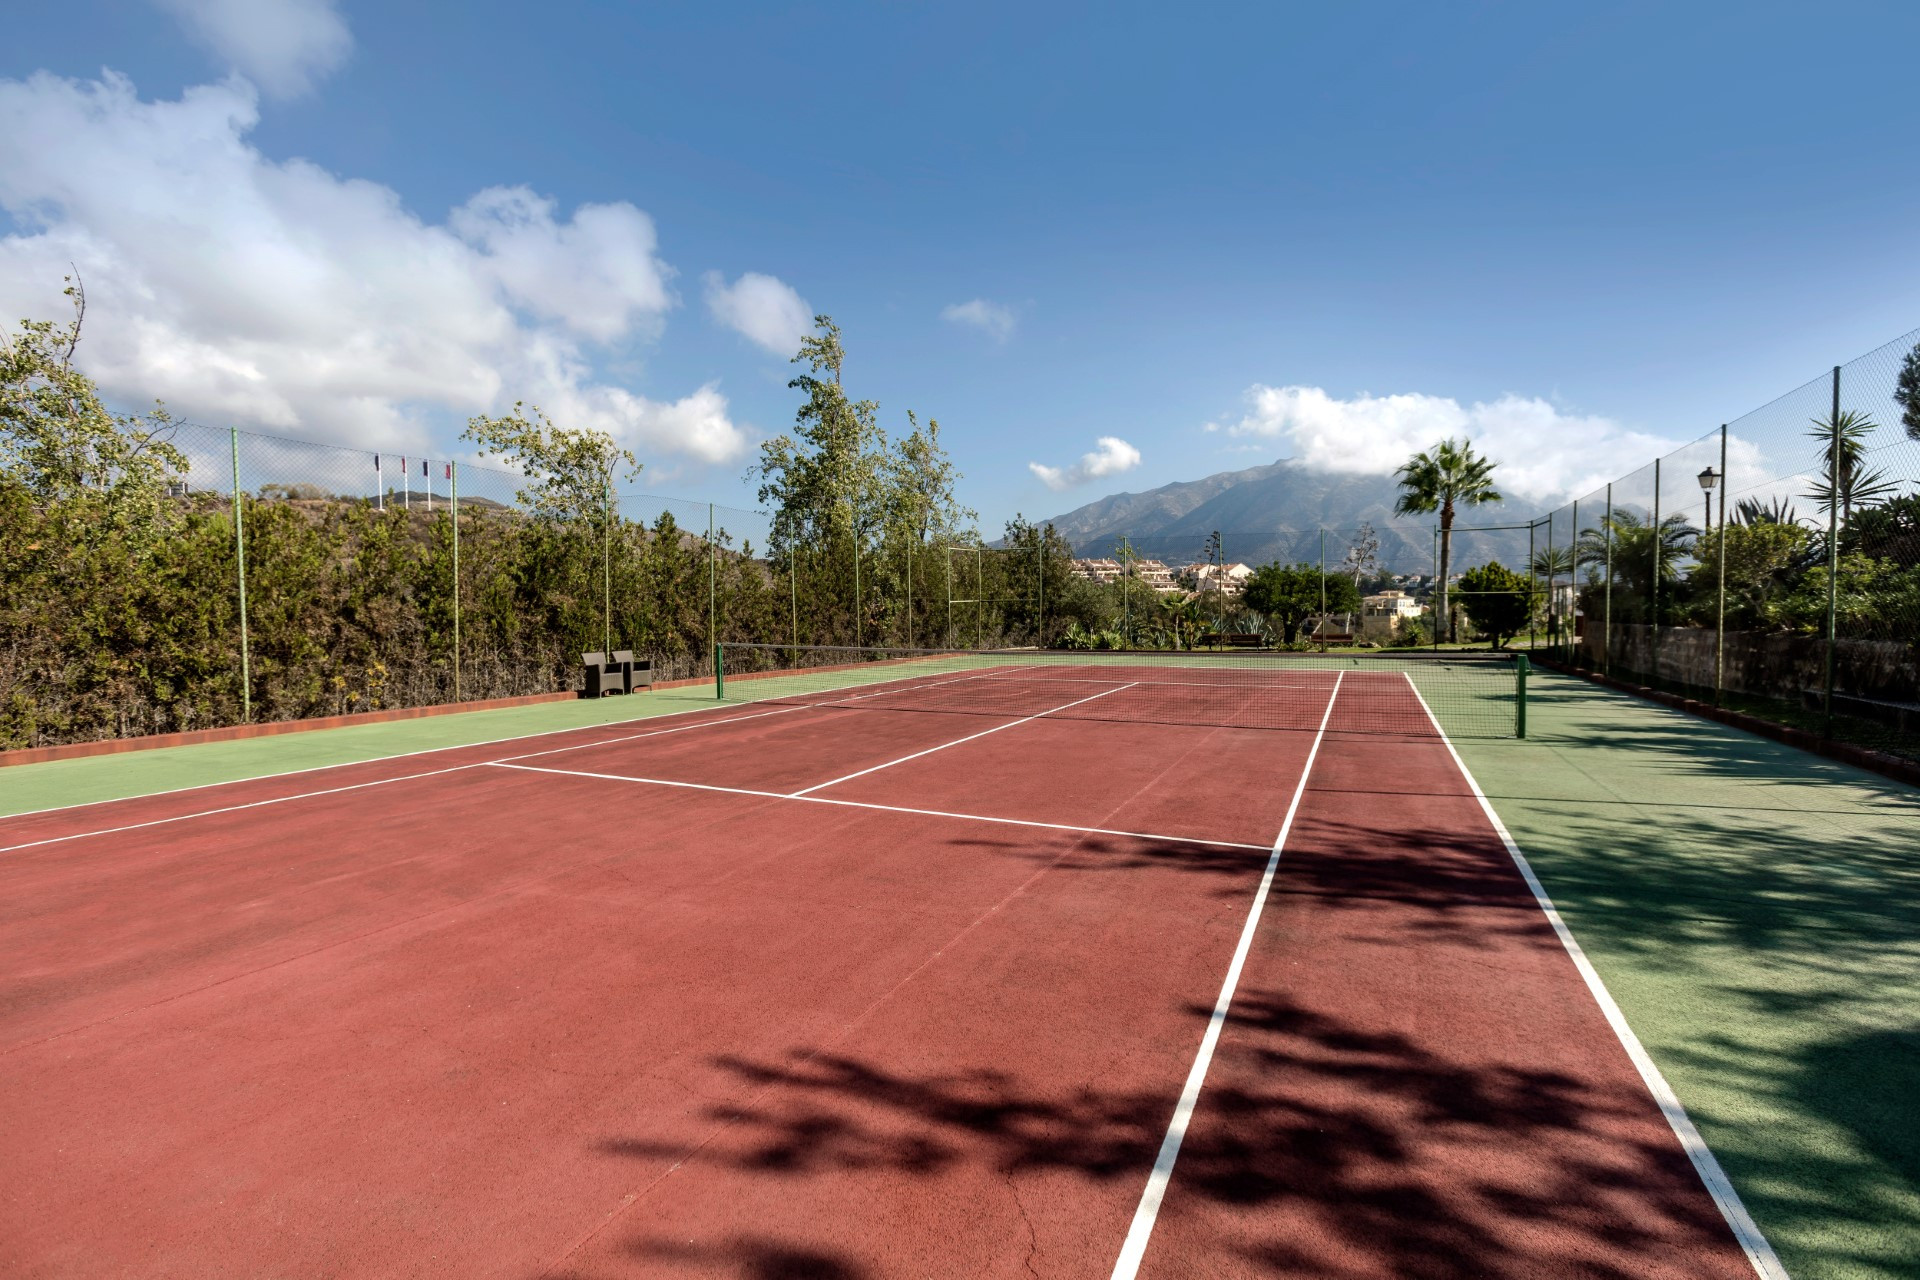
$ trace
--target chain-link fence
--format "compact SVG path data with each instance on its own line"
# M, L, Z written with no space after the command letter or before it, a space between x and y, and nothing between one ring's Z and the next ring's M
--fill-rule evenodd
M1836 739L1920 758L1920 330L1821 376L1540 520L1529 578L1547 645L1565 661L1672 690Z

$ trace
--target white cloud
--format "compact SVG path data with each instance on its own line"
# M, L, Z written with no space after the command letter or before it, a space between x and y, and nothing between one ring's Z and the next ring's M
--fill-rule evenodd
M1029 470L1051 490L1061 491L1095 479L1119 474L1137 467L1142 460L1139 450L1123 439L1111 436L1098 438L1095 451L1084 454L1077 464L1066 468L1052 467L1037 463L1028 463Z
M775 355L789 358L798 352L801 340L811 331L813 312L807 302L790 286L773 276L748 271L730 286L718 272L708 272L704 278L707 304L714 318Z
M398 450L425 444L427 414L498 412L518 398L541 404L560 421L604 428L638 451L716 463L739 458L749 443L712 385L674 401L653 401L604 380L594 363L608 346L653 336L673 302L651 219L629 204L586 205L563 218L553 203L520 186L481 190L439 225L421 220L387 186L334 175L304 160L268 160L246 140L258 119L258 103L245 81L189 88L178 101L142 102L122 75L78 83L40 72L24 82L0 80L0 204L21 230L0 238L0 317L60 315L60 278L76 263L87 285L90 306L80 359L108 395L128 404L163 398L181 415L332 442Z
M352 48L352 36L332 0L154 0L155 5L177 18L190 35L274 98L294 98L311 90L315 82L344 63Z
M1009 339L1015 327L1016 317L1012 309L1004 305L977 298L965 303L950 305L941 310L942 319L976 328L1003 344Z
M1497 483L1503 493L1529 502L1583 492L1676 447L1679 442L1628 429L1605 417L1565 413L1545 400L1512 395L1464 406L1454 399L1416 393L1339 399L1316 387L1255 385L1246 391L1247 411L1237 422L1208 424L1207 430L1280 441L1304 464L1323 471L1389 475L1411 455L1449 436L1470 438L1479 452L1498 461Z

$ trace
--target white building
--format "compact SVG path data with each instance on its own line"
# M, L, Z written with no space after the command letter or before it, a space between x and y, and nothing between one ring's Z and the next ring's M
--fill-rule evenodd
M1406 619L1419 616L1423 611L1422 604L1406 592L1398 590L1388 590L1363 598L1360 619L1360 634L1365 639L1381 642L1389 640L1396 634Z

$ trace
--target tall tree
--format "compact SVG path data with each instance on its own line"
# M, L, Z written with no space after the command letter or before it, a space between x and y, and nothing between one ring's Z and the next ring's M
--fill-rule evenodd
M884 499L888 439L879 424L877 403L849 400L842 386L845 353L839 329L828 315L815 316L816 333L806 337L793 361L808 368L787 385L805 394L792 431L764 442L754 472L759 476L758 501L773 508L769 549L782 563L804 547L828 569L822 585L830 585L851 612L853 636L865 636L864 616L871 593L861 587L862 565L875 532L883 530L890 514Z
M596 525L612 513L614 484L636 479L644 468L632 452L619 446L609 434L590 429L574 429L556 425L539 407L516 403L511 413L500 417L475 416L460 437L478 444L484 454L505 457L526 479L515 497L536 518L560 522L581 521Z
M1397 470L1401 492L1395 508L1396 515L1440 514L1439 600L1443 631L1448 642L1453 639L1448 597L1452 530L1458 509L1502 500L1490 477L1497 463L1475 454L1470 440L1457 443L1450 437L1428 450L1417 453Z
M1510 637L1526 626L1532 611L1532 588L1527 578L1506 568L1496 560L1462 573L1460 585L1465 612L1476 625L1490 636L1493 647L1498 648Z
M1343 558L1343 571L1351 573L1357 590L1364 578L1376 575L1380 570L1379 554L1381 543L1372 523L1362 523Z
M1322 611L1323 597L1326 610L1332 612L1355 612L1361 607L1357 585L1343 574L1323 573L1318 566L1301 563L1289 566L1273 562L1254 570L1241 597L1245 605L1280 627L1283 644L1292 645L1303 622Z
M1894 399L1902 407L1902 423L1908 438L1920 442L1920 343L1916 345L1905 355L1894 392Z

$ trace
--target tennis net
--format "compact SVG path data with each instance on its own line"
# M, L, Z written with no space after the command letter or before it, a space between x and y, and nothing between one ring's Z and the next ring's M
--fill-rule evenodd
M1337 731L1433 736L1435 718L1449 735L1460 737L1524 737L1525 662L1505 653L1318 654L1262 652L955 650L727 643L716 654L716 696L732 701L776 701L883 711L956 713L1008 717L1046 714L1049 718L1311 731L1319 728L1339 682L1338 712L1329 723Z

